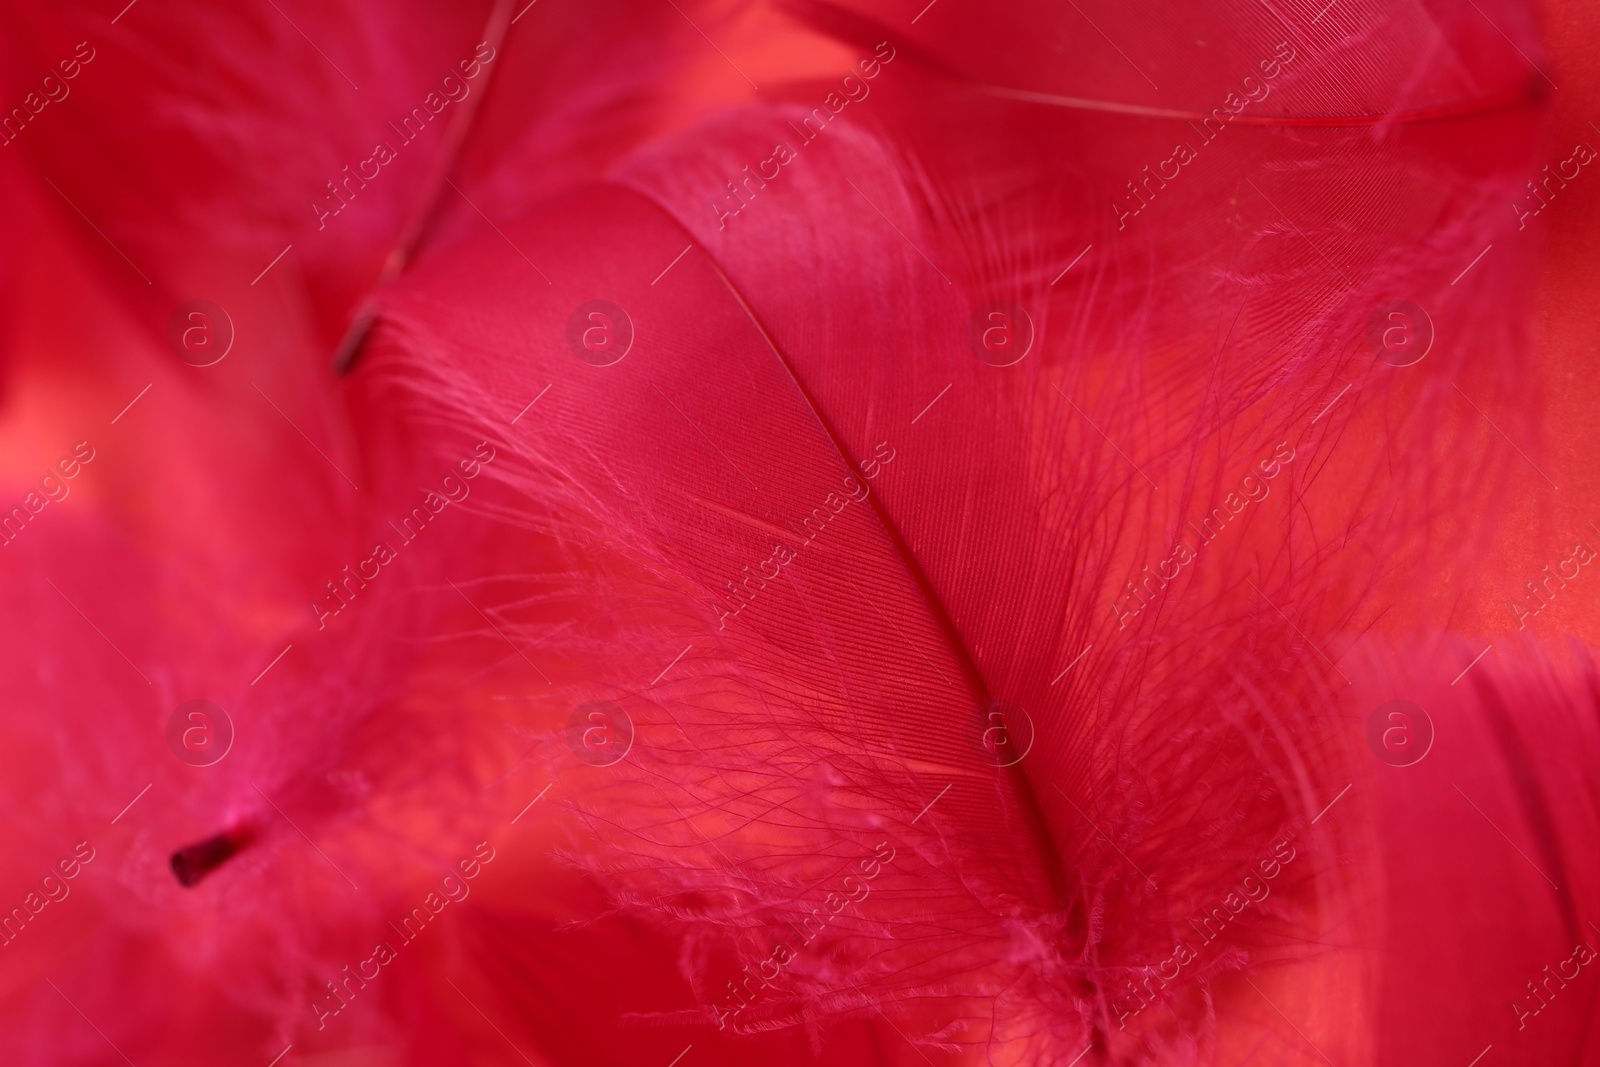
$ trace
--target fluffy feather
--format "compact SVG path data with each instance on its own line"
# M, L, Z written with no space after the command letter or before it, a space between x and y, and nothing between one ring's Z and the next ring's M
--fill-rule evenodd
M27 129L3 178L39 215L21 247L71 273L43 311L14 304L8 392L19 442L76 417L107 419L152 375L151 392L106 428L105 459L17 545L8 590L32 621L3 652L18 704L60 711L9 726L5 783L29 837L5 865L20 886L80 838L101 849L75 894L28 926L0 1018L23 1062L211 1062L238 1049L339 1062L665 1063L687 1045L698 1062L984 1063L1466 1062L1488 1043L1538 1062L1585 1062L1592 993L1575 981L1523 1028L1505 1004L1585 935L1596 872L1592 666L1519 645L1447 684L1478 644L1413 637L1441 624L1419 564L1453 568L1492 540L1481 513L1520 468L1462 397L1491 400L1498 432L1533 441L1541 379L1527 373L1530 243L1506 208L1538 163L1537 43L1521 6L1215 4L1180 12L1087 2L1071 14L942 2L928 11L803 7L814 32L648 7L615 49L596 37L565 53L580 16L558 7L543 40L512 30L447 192L432 208L427 176L451 158L442 137L376 181L259 290L247 276L311 226L277 220L475 41L486 12L205 14L206 40L223 56L281 47L200 95L166 73L185 7L124 28L72 96L82 121ZM808 71L838 59L838 75L760 93L685 68L698 20L750 40L792 40ZM239 322L240 351L205 378L164 358L156 326L197 277ZM377 299L378 323L347 387L321 369L404 226L420 209L430 220L415 264ZM239 731L226 762L196 770L162 751L170 707L198 695L226 705ZM1398 696L1431 710L1438 750L1408 769L1379 764L1363 740L1368 710ZM1425 307L1437 333L1425 363L1402 369L1373 359L1372 316L1400 298ZM172 852L222 835L239 849L185 888L171 876ZM70 12L27 23L7 67L23 70L78 24ZM596 701L623 709L632 746L618 763L583 733ZM584 330L620 326L582 313L596 299L626 313L626 353L584 348ZM1518 916L1461 956L1453 924L1481 905ZM49 196L65 199L153 277L143 287ZM119 103L173 127L152 149L113 123ZM996 306L1032 335L1024 356L984 338ZM480 843L491 852L458 902L438 895ZM65 355L109 384L74 392L49 360ZM337 73L285 25L360 56ZM119 160L120 187L80 166L91 149ZM418 905L441 916L413 939L396 927ZM381 940L398 958L350 981ZM197 179L195 151L228 183Z

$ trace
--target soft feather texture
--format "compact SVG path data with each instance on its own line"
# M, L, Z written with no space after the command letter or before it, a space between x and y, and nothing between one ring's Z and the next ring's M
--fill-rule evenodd
M322 378L322 364L426 184L421 157L360 192L339 235L245 284L296 231L190 192L180 217L152 210L152 189L177 188L188 154L125 148L126 188L74 170L75 142L111 144L112 88L151 92L110 62L82 74L84 124L25 130L36 210L62 192L172 293L225 270L242 349L207 379L165 361L137 280L81 230L41 222L26 247L64 264L87 313L64 342L19 326L9 354L13 405L110 415L155 374L75 496L43 514L9 589L38 621L7 652L17 700L61 714L14 723L5 781L36 842L7 860L19 886L79 837L108 843L75 894L28 929L4 1015L26 1062L107 1062L107 1039L136 1061L209 1062L239 1049L340 1062L665 1063L689 1045L696 1062L1000 1063L1466 1062L1489 1042L1536 1062L1584 1062L1589 991L1575 982L1533 1028L1506 1033L1520 982L1572 950L1596 882L1592 667L1548 665L1532 644L1446 684L1480 646L1406 636L1437 623L1414 593L1490 539L1480 513L1518 470L1457 394L1487 399L1509 438L1533 441L1540 381L1527 373L1526 286L1533 252L1504 206L1536 167L1535 43L1520 7L1485 8L1512 45L1457 7L1216 5L1185 13L1086 3L1076 16L941 3L919 19L805 12L846 46L817 56L894 55L812 143L793 132L840 84L808 81L684 127L709 99L745 96L670 73L698 37L671 10L543 69L513 32L455 182L434 213L426 254L381 300L381 320L348 388ZM403 109L478 33L480 13L400 19L341 8L298 22L313 39L361 42L359 106L276 14L210 16L219 51L287 41L252 87L160 114L245 176L280 160L254 192L289 211L375 120ZM319 1030L315 1002L480 839L497 849L473 889ZM1130 218L1123 185L1162 159L1286 37L1291 50L1260 109L1207 143ZM1129 991L1282 843L1291 849L1267 896L1136 1012ZM206 772L173 763L159 731L172 705L200 694L234 711L238 750ZM1379 765L1364 747L1365 711L1398 694L1434 712L1439 750L1413 769ZM1426 306L1439 334L1426 362L1405 371L1374 362L1366 333L1373 308L1400 297ZM573 709L600 699L623 706L637 733L622 763L590 767L569 747ZM1036 340L1020 363L993 367L970 347L972 313L992 301L1027 308ZM633 347L610 367L579 360L568 339L574 309L600 298L627 310ZM388 532L482 441L495 456L412 544ZM78 367L110 367L96 326L151 374L75 395L43 361L66 347ZM170 851L225 830L254 840L192 890L171 880ZM305 607L381 538L398 556L323 624ZM1185 539L1195 556L1135 614L1128 591ZM1480 905L1517 916L1506 933L1473 929L1475 954L1439 963ZM1015 736L1036 733L1022 760L1000 768L983 741L995 709ZM647 114L622 103L657 85L691 102ZM777 138L794 150L775 177L743 183ZM1439 903L1488 863L1494 871L1451 916ZM1226 521L1208 544L1186 529L1220 505ZM683 36L643 65L654 25ZM205 136L220 124L248 151L230 157ZM72 17L43 23L36 55L63 34ZM1252 469L1265 498L1234 508ZM126 29L147 50L180 37Z

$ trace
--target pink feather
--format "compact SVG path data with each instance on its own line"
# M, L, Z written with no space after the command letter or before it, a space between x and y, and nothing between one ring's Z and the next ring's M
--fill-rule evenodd
M14 214L5 352L9 568L6 878L18 907L0 1023L16 1062L1073 1064L1593 1062L1597 883L1596 694L1591 653L1550 630L1512 637L1512 616L1460 616L1438 591L1507 540L1485 517L1553 460L1537 442L1556 364L1536 342L1537 214L1585 201L1581 176L1527 197L1529 176L1574 151L1549 137L1549 63L1522 3L1023 4L563 5L211 11L189 4L13 13L5 92L19 100L82 39L95 42L64 98L25 116L0 164ZM200 297L228 309L234 347L207 368L173 359L174 307ZM221 762L185 763L173 710L197 698L222 706L235 734ZM1393 699L1426 714L1377 722ZM1565 32L1557 58L1589 70Z

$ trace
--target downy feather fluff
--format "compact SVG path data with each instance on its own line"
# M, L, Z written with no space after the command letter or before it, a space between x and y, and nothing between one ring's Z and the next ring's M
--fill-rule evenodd
M0 172L15 210L5 369L10 496L81 439L96 452L66 497L32 514L8 556L5 881L17 902L80 840L96 857L10 944L0 1024L19 1063L175 1062L528 1063L1350 1064L1591 1061L1597 880L1594 662L1557 627L1514 636L1511 614L1454 612L1436 590L1507 549L1493 511L1532 480L1553 364L1532 329L1540 240L1514 206L1555 149L1534 13L1520 3L1157 4L693 6L541 2L535 7L209 11L190 4L14 13L8 93L88 37L98 57L9 144ZM165 346L170 308L200 295L229 309L237 347L210 369L176 364ZM166 751L171 709L201 697L228 709L237 737L223 762L196 769ZM1428 710L1435 747L1408 768L1374 759L1367 718L1394 698ZM408 138L374 179L342 177L419 104L446 123L470 98L471 120ZM1406 368L1375 354L1397 301L1426 310L1432 347ZM425 100L449 73L478 93L433 109Z

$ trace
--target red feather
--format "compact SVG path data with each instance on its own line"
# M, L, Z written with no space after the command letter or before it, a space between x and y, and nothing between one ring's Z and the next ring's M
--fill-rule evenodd
M1576 465L1540 435L1559 364L1533 326L1543 227L1592 215L1586 159L1550 97L1594 66L1558 21L1552 65L1523 4L1301 3L799 6L792 10L615 3L584 9L202 11L190 5L16 13L6 92L72 90L19 120L0 170L18 214L6 360L11 625L5 655L17 713L6 731L12 970L0 1017L17 1062L1094 1064L1592 1062L1597 881L1596 692L1584 621L1508 636L1576 598L1594 550L1564 503L1559 541L1530 568L1486 516L1505 498L1548 491ZM1454 586L1485 555L1530 580L1521 611L1455 611ZM69 79L58 60L87 38L96 51Z

